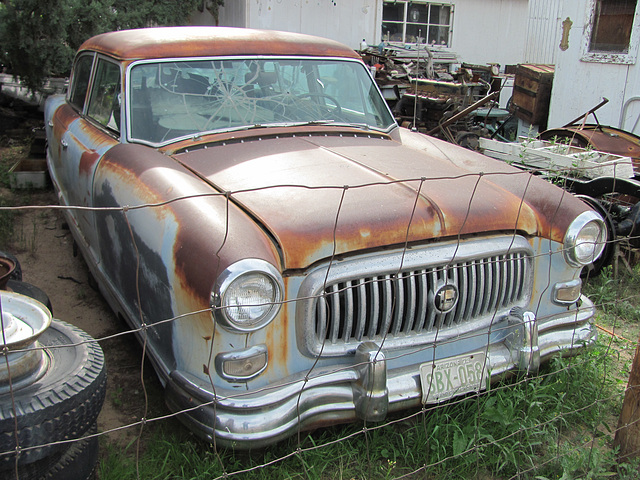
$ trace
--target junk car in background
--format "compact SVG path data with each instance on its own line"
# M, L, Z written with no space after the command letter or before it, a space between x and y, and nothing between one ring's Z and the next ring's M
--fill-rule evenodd
M136 329L166 390L166 403L200 436L240 448L264 446L303 430L340 422L382 420L390 412L488 388L489 380L510 371L535 372L541 361L560 351L569 354L594 341L593 304L581 294L580 268L597 257L606 239L601 218L584 203L541 179L483 155L398 127L360 56L340 43L300 34L211 27L175 27L112 32L85 41L75 59L68 95L50 98L46 106L49 169L76 241L110 306Z

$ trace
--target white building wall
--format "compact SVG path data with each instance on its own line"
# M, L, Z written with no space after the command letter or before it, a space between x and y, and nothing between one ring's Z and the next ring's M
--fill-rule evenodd
M632 98L640 95L640 69L637 62L629 65L601 62L587 62L582 60L584 38L583 33L589 23L591 0L564 1L561 19L569 18L573 23L569 33L567 50L563 51L557 46L557 59L552 92L548 124L550 128L561 126L576 118L601 102L605 96L610 102L599 109L596 114L600 124L621 127L621 115L625 102ZM624 129L631 131L640 113L640 101L632 103L623 122ZM633 133L640 134L640 125L636 125ZM595 119L591 115L589 120L592 124ZM638 24L636 19L636 29ZM637 44L635 50L637 54Z
M371 45L377 45L381 42L382 0L227 0L219 13L219 25L281 30L311 34L334 39L358 49L363 38ZM437 0L442 3L452 3L454 7L452 46L450 50L459 55L461 61L478 64L497 63L502 65L522 63L525 41L529 0ZM214 24L213 19L205 13L191 20L199 24Z
M616 126L624 130L632 132L640 136L640 67L636 66L633 68L629 68L624 93L624 102L620 108L619 120L610 124Z
M336 40L358 49L363 38L370 44L377 45L380 41L380 32L382 5L382 0L231 0L227 0L219 12L219 26L246 27L260 29L280 30L315 35ZM205 14L191 20L204 24L214 24L211 15Z
M461 60L465 62L475 64L498 63L502 65L523 63L523 57L528 11L528 0L454 0L454 23L451 49L460 56Z
M226 0L225 6L219 8L218 17L218 23L208 10L205 9L201 12L197 10L190 18L190 25L217 25L235 27L247 27L247 2L244 0Z

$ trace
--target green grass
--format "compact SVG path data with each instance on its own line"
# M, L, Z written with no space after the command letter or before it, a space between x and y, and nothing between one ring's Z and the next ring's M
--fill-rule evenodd
M3 210L1 207L10 206L13 202L7 201L0 193L0 249L6 249L14 241L14 227L15 213L10 210Z
M630 270L621 265L617 275L613 275L613 270L611 266L606 267L601 274L591 279L585 284L584 292L605 315L613 322L617 319L628 322L640 323L640 300L639 296L640 288L640 264Z
M568 359L556 358L538 376L514 379L494 386L488 393L417 412L413 416L392 421L384 427L353 425L318 430L311 436L303 435L301 445L294 439L251 454L218 449L194 439L184 430L161 424L145 441L144 453L136 464L134 443L123 451L106 446L107 454L99 466L100 480L141 478L148 479L209 479L250 469L235 478L384 479L408 475L412 478L480 479L565 479L636 478L635 466L617 465L614 451L610 448L612 412L617 412L622 397L611 377L612 357L607 347L601 344L582 355Z

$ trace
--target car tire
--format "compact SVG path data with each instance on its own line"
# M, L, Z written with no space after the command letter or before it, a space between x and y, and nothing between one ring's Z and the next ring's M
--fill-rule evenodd
M56 453L36 462L19 466L16 474L14 467L6 472L12 474L11 479L22 480L88 480L94 472L97 464L99 451L99 440L96 435L98 426L94 424L87 433L87 435L94 435L87 438L82 438L67 445L67 448L60 453Z
M22 270L21 265L19 261L16 256L10 253L4 251L0 251L0 257L7 258L13 262L15 266L13 272L9 276L9 280L22 281Z
M16 459L16 436L19 444L18 464L28 464L64 450L66 444L50 444L59 441L79 438L95 423L104 400L106 389L106 373L103 353L98 343L87 334L76 327L58 320L53 320L50 327L43 332L39 341L50 360L48 369L40 379L13 392L13 398L9 392L0 395L0 454L0 470L14 468Z
M10 279L7 283L7 290L16 293L24 295L38 301L47 307L52 314L52 305L50 300L48 296L44 291L37 287L33 285L26 282L18 281Z

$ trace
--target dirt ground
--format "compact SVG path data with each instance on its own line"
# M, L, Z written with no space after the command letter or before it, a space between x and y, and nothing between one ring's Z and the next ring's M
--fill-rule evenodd
M161 386L148 362L143 362L141 345L130 331L128 326L115 316L102 296L90 286L88 269L80 254L74 255L74 242L57 202L57 198L49 181L46 188L25 190L0 187L0 206L25 206L24 210L14 211L12 231L4 232L0 248L15 255L21 263L23 280L42 289L50 298L54 318L74 324L99 341L105 355L108 379L105 402L98 420L98 430L108 436L108 441L124 448L140 435L140 419L166 415L168 411L164 405ZM42 127L41 114L30 109L14 108L0 102L0 167L4 170L19 157L31 157L29 143L34 130ZM140 377L144 370L144 382Z
M121 335L129 330L126 324L115 316L101 295L90 287L88 269L81 255L74 256L73 238L59 210L46 209L27 211L14 220L19 237L14 253L20 261L23 272L23 280L44 290L51 300L53 316L77 326L99 341L105 355L108 375L107 394L98 422L99 432L114 431L108 434L111 441L127 446L139 433L139 427L135 425L122 429L139 421L145 414L145 397L141 379L142 347L132 333ZM160 400L161 388L149 365L145 363L145 387L155 400ZM31 194L32 204L45 205L56 205L56 196L50 188L45 191ZM162 402L153 401L154 409Z

